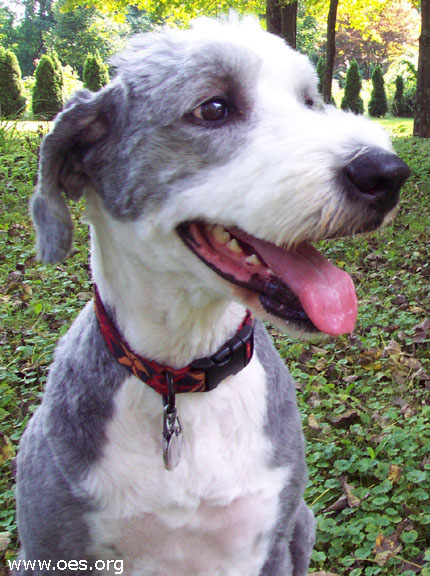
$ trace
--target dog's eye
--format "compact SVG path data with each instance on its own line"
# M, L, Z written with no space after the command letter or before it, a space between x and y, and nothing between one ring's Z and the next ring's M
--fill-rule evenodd
M230 108L227 102L221 98L213 98L203 103L195 109L194 109L192 113L194 117L200 120L207 122L218 122L227 118L230 112Z

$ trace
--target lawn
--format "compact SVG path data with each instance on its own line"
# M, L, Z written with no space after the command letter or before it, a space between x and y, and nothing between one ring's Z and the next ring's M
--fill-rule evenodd
M378 119L377 122L381 124L391 135L393 137L407 137L412 136L413 132L413 118L401 118L387 117L382 119Z
M396 138L394 143L399 155L409 163L413 174L404 190L402 203L396 220L378 234L321 244L330 259L353 274L360 301L359 323L353 335L309 343L292 340L272 329L273 338L295 377L307 444L309 483L306 498L318 517L318 535L311 571L328 571L340 576L415 576L430 576L430 141L411 138L410 120L389 121L385 123ZM55 344L91 295L86 226L77 224L75 250L67 261L51 267L35 261L33 232L26 208L37 175L37 154L41 130L0 125L0 150L3 156L0 168L0 310L2 358L0 377L0 468L0 561L14 557L17 547L13 493L13 460L22 431L40 399ZM79 218L84 204L74 205L75 221Z

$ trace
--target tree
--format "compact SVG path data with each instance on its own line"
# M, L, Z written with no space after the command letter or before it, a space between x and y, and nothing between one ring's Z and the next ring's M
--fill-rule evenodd
M266 16L267 30L283 38L292 48L296 48L298 1L280 0L266 0Z
M198 15L215 16L227 12L233 8L240 13L252 13L264 14L265 4L264 0L217 0L217 2L213 2L209 0L188 0L184 1L176 0L135 0L132 5L146 12L151 19L152 23L156 25L168 22L172 22L176 24L189 22L193 18ZM81 7L94 8L106 14L112 15L118 19L122 18L123 20L129 9L130 4L129 0L64 0L64 10L71 11Z
M94 54L88 56L85 62L83 71L84 87L94 92L99 90L109 82L109 77L108 66L102 62L100 55L97 50Z
M378 64L374 70L372 77L372 81L373 87L369 103L368 110L370 116L375 117L384 117L387 112L388 108L386 92L385 93L384 79L381 68Z
M360 94L362 83L360 72L356 60L353 60L347 72L344 96L341 103L341 108L344 110L349 110L357 114L362 114L364 110L363 100L361 99Z
M16 31L13 25L14 24L15 16L13 12L8 7L3 5L3 2L0 2L0 43L5 49L14 47L15 42L16 38Z
M401 0L382 0L376 5L371 1L366 9L362 8L352 15L345 10L348 3L342 2L339 7L339 13L338 18L339 28L336 34L336 43L337 49L335 66L342 69L346 67L346 62L356 59L364 78L370 79L373 65L379 64L385 73L390 65L397 60L417 55L417 45L420 17L417 10L408 2Z
M50 120L54 118L57 113L61 111L63 103L61 84L58 77L55 64L50 56L43 55L37 67L35 74L35 83L32 98L32 106L33 114Z
M12 51L7 51L0 47L0 115L4 117L12 117L22 113L25 107L25 98L22 93L21 71L19 65L16 55Z
M17 56L21 66L24 76L28 76L33 74L35 62L43 53L45 49L44 38L45 33L54 25L53 10L53 0L23 0L22 3L24 7L24 17L21 23L17 28L16 32L17 36Z
M103 61L107 60L113 53L117 52L123 48L127 37L130 33L130 26L125 22L119 22L108 16L103 14L93 7L76 7L72 12L64 10L65 0L58 0L54 7L55 24L45 36L45 41L49 49L57 52L61 60L77 70L81 78L83 77L83 69L87 54L94 54L97 49Z
M327 38L326 57L325 72L323 84L323 99L325 103L330 103L331 99L332 82L336 49L336 24L337 16L338 0L330 0L329 11L327 21Z
M421 34L419 40L419 53L416 104L414 122L414 136L425 138L430 138L430 43L430 0L421 0Z

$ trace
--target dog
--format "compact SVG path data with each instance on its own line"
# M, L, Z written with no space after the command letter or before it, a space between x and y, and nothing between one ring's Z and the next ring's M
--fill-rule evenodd
M39 258L54 263L66 257L72 247L73 224L65 199L86 198L85 217L91 228L91 264L96 302L89 302L58 345L41 406L33 416L20 442L17 479L17 507L21 550L19 571L24 574L47 574L54 568L65 574L123 574L138 576L304 576L307 572L315 537L315 519L302 498L307 479L304 442L293 381L261 322L266 320L295 335L342 334L354 330L358 303L350 276L327 261L313 245L316 241L372 231L392 216L410 169L394 154L387 133L367 119L321 104L315 72L308 59L262 29L254 18L231 16L223 20L197 19L188 30L163 29L133 39L127 49L113 60L117 76L100 92L79 91L72 97L42 144L38 185L31 202Z

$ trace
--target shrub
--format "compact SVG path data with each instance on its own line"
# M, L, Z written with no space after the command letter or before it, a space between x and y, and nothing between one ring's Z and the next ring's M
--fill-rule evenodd
M23 88L21 76L21 72L16 55L12 51L7 51L0 47L0 115L6 117L11 117L16 116L23 112L25 108L25 98L22 93Z
M317 67L316 70L318 77L318 89L320 93L321 95L323 90L323 85L325 73L325 69L326 63L325 58L321 56L318 61Z
M384 117L388 109L387 98L384 85L384 78L380 67L379 65L375 67L372 76L372 81L373 87L370 101L368 107L369 115L373 117Z
M341 104L341 108L344 110L349 110L357 114L362 114L364 110L363 100L360 96L360 94L362 83L360 72L356 60L353 60L347 72L344 95Z
M84 87L94 92L99 90L109 82L109 74L107 65L103 63L97 50L94 54L88 55L84 65L83 75L84 83Z
M49 55L51 57L54 67L56 73L55 77L57 85L62 97L63 102L64 100L64 77L63 68L61 63L56 52L52 51Z
M35 74L35 82L32 99L32 109L34 115L45 118L49 120L53 118L62 108L63 103L62 90L62 75L60 79L57 67L57 63L53 60L51 56L43 55L37 67Z
M404 90L404 82L402 76L398 75L395 81L395 93L392 108L392 112L395 117L403 117L405 113Z

